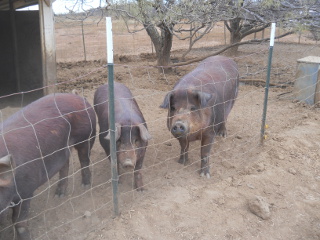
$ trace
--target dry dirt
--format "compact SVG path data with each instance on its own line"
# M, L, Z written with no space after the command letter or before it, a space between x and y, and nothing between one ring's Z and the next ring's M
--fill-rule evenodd
M166 111L159 108L165 94L179 78L196 66L194 65L175 68L171 74L159 74L157 70L149 66L153 65L155 60L151 54L126 55L122 53L116 57L115 72L116 80L125 84L131 89L144 115L153 138L149 143L143 167L144 182L147 190L141 193L132 190L132 173L121 170L122 182L119 186L119 203L120 215L114 218L113 211L110 164L97 138L91 154L93 183L90 189L81 189L78 160L75 154L71 161L68 195L60 199L53 198L57 176L52 181L39 189L32 201L29 224L33 239L174 239L310 239L320 239L320 109L294 100L292 93L292 84L295 78L296 60L309 55L320 56L320 45L289 44L275 43L271 83L284 84L283 88L270 88L267 117L266 141L260 146L260 132L264 93L264 88L256 82L250 85L241 85L237 101L229 117L227 126L228 138L217 137L212 151L211 162L212 177L208 179L200 178L198 171L200 167L200 142L193 142L190 147L190 162L185 166L178 163L179 145L166 128ZM67 82L58 86L59 92L68 92L75 88L92 103L94 90L107 81L107 69L103 67L104 61L99 60L87 62L66 62L58 64L58 76L60 82ZM238 62L241 79L265 80L266 72L268 45L263 44L252 46L242 46L238 56L233 58ZM250 211L249 204L257 195L264 198L270 211L270 217L264 220ZM207 54L213 48L200 48L193 51L190 58ZM1 239L12 239L12 227L8 227ZM0 111L5 117L17 110L9 107ZM173 53L178 56L181 52Z

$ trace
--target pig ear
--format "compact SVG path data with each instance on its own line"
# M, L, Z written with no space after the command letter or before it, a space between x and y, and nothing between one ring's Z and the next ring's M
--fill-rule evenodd
M0 187L5 187L11 184L13 180L14 175L13 170L15 167L14 161L12 159L12 155L10 154L1 158L0 159Z
M202 108L207 106L208 101L212 98L212 95L208 93L199 91L194 91L194 95L195 93L200 102L200 104Z
M161 103L160 108L168 109L167 108L169 107L170 98L172 97L172 93L170 92L168 93L167 93L164 99L162 105Z
M121 135L121 124L117 123L115 123L115 129L116 127L115 131L116 129L115 134L115 140L118 141ZM111 138L110 134L110 130L108 134L105 138L105 139L110 141L110 136Z
M152 138L147 129L143 124L139 124L141 125L138 125L140 131L140 135L143 141L146 142L151 139L152 139Z

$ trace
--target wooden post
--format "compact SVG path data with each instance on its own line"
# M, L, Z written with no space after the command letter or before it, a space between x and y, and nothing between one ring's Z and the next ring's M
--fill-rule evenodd
M83 21L85 20L81 20L81 24L82 34L83 50L84 52L84 60L87 61L86 54L86 48L85 41L84 30Z
M56 49L55 45L54 22L54 16L52 8L52 2L49 0L39 0L39 10L41 39L42 53L42 60L43 82L44 90L44 94L52 93L56 91L56 86L53 84L56 84ZM47 86L52 86L50 87L45 87Z

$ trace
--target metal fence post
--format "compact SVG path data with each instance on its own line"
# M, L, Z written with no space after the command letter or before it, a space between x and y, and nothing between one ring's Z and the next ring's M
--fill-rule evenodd
M112 181L113 197L114 211L114 215L117 216L119 215L118 200L118 181L117 158L116 152L115 129L115 122L114 99L114 75L113 52L112 28L111 17L106 17L106 24L107 52L108 74L108 99L109 115L110 137L110 155L111 159Z
M270 40L269 56L268 59L267 76L265 88L264 105L263 113L262 117L261 134L260 139L260 143L263 144L263 140L265 139L266 118L267 109L268 97L269 88L270 78L271 67L273 50L275 33L275 23L272 23L271 27Z

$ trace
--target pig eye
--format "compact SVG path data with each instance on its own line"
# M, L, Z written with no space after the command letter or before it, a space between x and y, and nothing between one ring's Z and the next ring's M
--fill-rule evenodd
M195 111L196 109L195 105L194 107L193 105L190 109L191 111Z
M170 109L171 111L175 111L176 110L174 106L171 106Z

